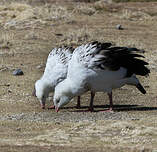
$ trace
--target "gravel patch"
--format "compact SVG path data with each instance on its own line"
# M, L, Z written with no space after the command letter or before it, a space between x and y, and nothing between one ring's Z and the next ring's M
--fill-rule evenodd
M36 121L45 122L76 122L87 121L94 122L98 120L137 120L140 118L135 118L135 117L128 114L124 112L112 112L114 113L108 112L97 112L93 113L89 112L62 112L58 113L50 112L41 112L37 113L35 112L33 113L21 113L9 115L3 115L0 116L0 120L12 120L16 121L16 120L36 122Z

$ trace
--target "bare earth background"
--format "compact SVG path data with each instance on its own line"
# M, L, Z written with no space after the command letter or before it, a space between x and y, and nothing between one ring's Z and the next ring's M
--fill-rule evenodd
M115 3L110 1L107 3L103 1L99 1L91 3L65 2L59 2L36 0L14 1L9 0L0 2L0 152L16 152L21 151L26 152L43 151L48 152L53 151L74 152L96 152L109 151L134 152L144 152L157 151L157 92L157 19L157 3L153 2ZM114 103L116 109L114 113L101 112L108 107L108 99L105 93L97 93L95 101L95 113L85 112L88 108L90 94L85 94L81 99L82 109L75 109L76 99L75 99L57 114L54 110L41 110L37 99L31 95L35 81L42 75L47 57L52 48L63 45L68 45L77 46L83 43L92 41L93 40L105 41L114 43L115 45L135 47L147 50L144 59L150 63L151 74L148 78L139 78L147 91L146 95L141 94L134 87L126 86L120 89L113 91ZM24 76L13 76L12 73L15 68L21 68L24 72ZM116 30L116 24L121 24L125 30ZM53 102L47 101L47 106Z

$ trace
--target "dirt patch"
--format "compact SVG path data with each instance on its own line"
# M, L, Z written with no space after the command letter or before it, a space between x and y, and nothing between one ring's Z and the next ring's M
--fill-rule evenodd
M88 147L83 147L85 148L79 147L73 147L59 146L55 147L57 146L49 146L51 147L45 146L26 146L28 145L24 146L12 146L6 145L8 146L2 146L0 147L2 151L11 150L9 151L16 152L20 151L27 152L35 152L42 151L49 152L54 151L71 152L75 151L76 152L93 152L97 151L100 152L108 150L106 151L111 152L116 152L117 150L123 152L128 151L135 152L139 152L143 150L143 151L147 152L151 152L151 150L147 148L139 149L141 148L126 148L112 147L114 148L108 147L100 148L90 147L92 148Z

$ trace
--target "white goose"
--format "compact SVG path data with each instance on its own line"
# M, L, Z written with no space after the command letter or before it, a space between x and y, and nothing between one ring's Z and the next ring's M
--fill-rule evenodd
M67 75L68 63L71 60L73 48L71 46L70 48L66 47L61 47L63 48L55 48L50 52L48 56L46 65L43 76L38 80L36 81L34 90L33 95L37 97L40 102L42 108L44 109L45 107L46 98L48 97L49 93L54 91L55 86L66 78ZM80 106L80 97L78 97L77 104L78 109ZM54 106L52 106L48 108L54 108Z
M91 90L90 110L93 111L93 103L95 92L107 92L109 97L110 103L110 112L113 108L112 97L112 89L119 88L126 84L136 86L136 88L144 94L146 93L145 89L141 85L136 75L147 76L151 71L146 67L145 67L148 63L144 61L137 58L142 56L136 53L142 51L135 48L117 47L112 47L107 43L93 42L85 45L82 45L75 49L73 53L72 58L69 63L68 70L67 78L57 85L55 89L54 98L54 103L57 112L62 106L67 104L73 97L81 95L87 91Z

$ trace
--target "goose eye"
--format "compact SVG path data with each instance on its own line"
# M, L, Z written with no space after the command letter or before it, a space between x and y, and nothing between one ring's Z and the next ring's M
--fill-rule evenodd
M56 103L58 104L59 103L59 99L55 101L57 102Z
M58 104L60 100L58 98L57 100L56 98L55 103Z

